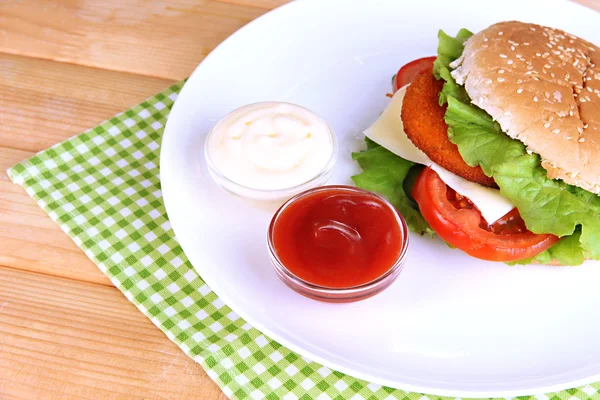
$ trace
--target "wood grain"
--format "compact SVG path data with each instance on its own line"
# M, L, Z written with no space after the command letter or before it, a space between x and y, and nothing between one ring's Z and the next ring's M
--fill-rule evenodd
M0 146L38 152L72 136L97 125L103 121L157 93L174 82L174 81L49 61L0 53Z
M179 80L185 78L210 51L236 30L275 6L287 2L283 0L264 0L223 2L215 1L173 0L169 1L135 0L78 0L65 1L48 0L44 1L16 1L0 2L0 51L96 67Z
M110 281L98 268L47 215L26 193L21 187L12 183L3 171L20 161L34 154L24 151L0 147L0 205L0 265L57 276L106 285L112 285Z
M138 399L182 399L197 398L206 399L225 398L216 385L211 382L199 365L185 355L171 342L115 288L57 278L0 267L0 398L11 396L31 399L54 398L76 398L99 399L119 398Z
M0 265L107 285L111 284L107 278L36 204L21 188L9 182L4 170L40 151L102 122L117 113L140 102L174 82L169 80L129 74L0 53L0 149L0 232Z

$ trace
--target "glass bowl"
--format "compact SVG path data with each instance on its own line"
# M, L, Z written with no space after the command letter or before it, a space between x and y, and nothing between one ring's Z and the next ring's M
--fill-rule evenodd
M209 173L214 181L223 189L232 194L248 199L270 201L286 200L295 195L305 190L325 184L331 176L332 170L337 158L338 148L337 140L333 131L326 121L310 110L304 107L292 103L276 101L266 101L264 102L252 103L238 108L230 112L218 121L209 132L207 136L204 148L204 154ZM230 117L253 107L266 106L272 106L275 105L287 105L299 108L310 114L318 120L327 130L330 136L332 146L332 150L328 160L319 172L304 182L293 186L274 189L259 189L248 186L235 181L225 176L215 163L211 157L211 152L209 144L212 136Z
M315 300L338 303L358 301L366 299L379 293L391 285L402 271L409 243L409 234L406 222L392 204L382 197L371 192L351 186L335 185L329 185L310 189L294 196L282 205L274 215L269 226L267 236L267 242L270 259L277 275L286 285L298 293ZM339 189L344 191L370 195L379 200L392 211L402 236L401 248L395 261L385 273L370 281L356 286L344 287L330 287L318 285L307 281L299 277L289 270L280 259L274 244L274 232L278 219L289 206L314 193L332 189Z

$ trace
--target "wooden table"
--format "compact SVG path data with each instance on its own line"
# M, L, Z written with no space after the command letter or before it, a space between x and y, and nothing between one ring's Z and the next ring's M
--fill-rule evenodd
M237 29L287 0L171 0L167 1L135 0L5 0L0 2L0 171L56 143L96 125L190 74L199 62L218 44ZM25 193L1 171L0 176L0 398L47 399L163 398L176 399L225 397L200 366L187 357L121 294L100 271ZM583 4L600 11L600 0L578 0Z

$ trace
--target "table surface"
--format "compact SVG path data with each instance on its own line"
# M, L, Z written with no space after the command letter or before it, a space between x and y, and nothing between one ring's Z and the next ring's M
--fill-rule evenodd
M226 399L201 367L186 356L122 295L98 269L20 187L11 183L4 172L7 168L140 102L190 74L199 62L217 45L237 29L287 0L127 0L22 0L0 1L0 399L38 399L107 398L147 399ZM593 9L600 11L600 0L576 0Z

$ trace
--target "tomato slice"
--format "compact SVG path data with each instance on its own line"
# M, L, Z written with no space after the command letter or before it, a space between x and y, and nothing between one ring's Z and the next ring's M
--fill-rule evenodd
M412 82L414 79L421 71L432 68L433 64L437 57L433 56L432 57L428 57L417 59L408 63L400 68L394 79L393 84L393 91L395 92L402 87Z
M481 259L493 261L514 261L533 257L550 247L560 239L556 236L549 234L534 234L526 228L516 208L503 217L492 225L488 225L482 217L480 211L466 198L458 194L446 185L434 170L427 167L419 175L411 193L417 203L424 218L438 235L448 243L470 255Z

